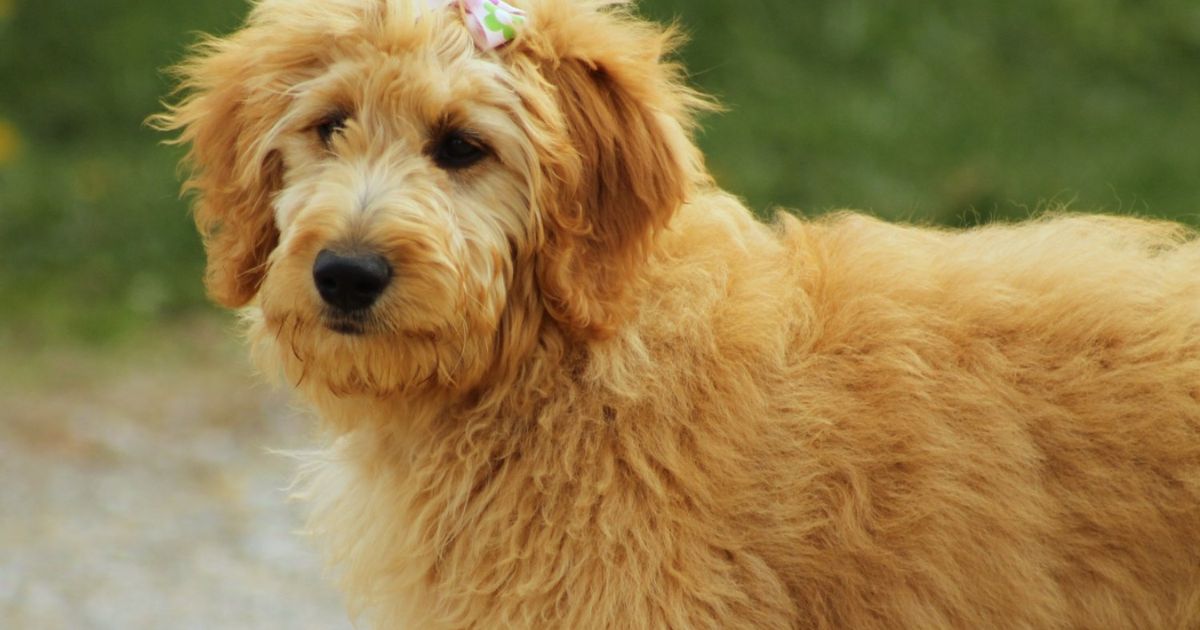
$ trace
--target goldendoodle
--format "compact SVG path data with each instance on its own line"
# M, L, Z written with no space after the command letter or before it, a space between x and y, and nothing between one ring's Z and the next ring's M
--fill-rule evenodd
M243 309L257 362L286 379L323 417L330 443L307 463L303 488L313 507L312 530L322 539L355 615L380 628L1200 628L1200 241L1179 225L1129 219L1065 216L959 232L891 225L851 213L805 221L785 214L766 225L713 183L692 140L693 116L711 103L684 84L679 66L666 60L679 38L612 0L390 0L259 0L241 31L203 42L181 69L181 99L156 121L191 146L196 221L208 251L207 288L218 303Z

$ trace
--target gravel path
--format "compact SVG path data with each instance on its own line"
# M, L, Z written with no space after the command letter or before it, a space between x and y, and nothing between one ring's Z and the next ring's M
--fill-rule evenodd
M301 508L285 501L292 463L268 450L309 447L310 419L291 409L283 396L258 383L228 333L206 323L100 356L70 350L19 357L0 353L0 627L7 629L342 629L351 627L310 543L298 535Z

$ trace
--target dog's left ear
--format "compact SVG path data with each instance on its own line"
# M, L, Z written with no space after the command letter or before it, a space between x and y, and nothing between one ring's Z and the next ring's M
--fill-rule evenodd
M517 46L532 53L540 76L554 96L556 135L566 141L542 150L543 189L538 196L545 233L538 257L538 279L549 313L572 334L600 338L615 329L627 314L626 291L655 233L666 224L697 187L709 181L690 135L694 111L712 108L711 102L684 85L680 66L664 59L680 42L677 33L632 16L624 7L608 2L545 0L531 3L531 25Z

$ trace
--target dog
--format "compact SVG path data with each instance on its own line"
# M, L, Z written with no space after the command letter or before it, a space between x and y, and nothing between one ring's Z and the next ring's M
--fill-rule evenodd
M1129 218L1059 215L963 231L893 225L850 212L810 219L784 214L765 224L713 182L692 139L697 114L713 108L670 59L681 37L614 0L526 0L440 3L415 0L259 0L241 31L202 42L180 69L180 93L156 123L190 147L194 216L207 251L206 285L215 302L243 311L255 361L288 382L321 417L329 442L304 463L302 489L312 506L311 532L322 541L355 618L384 628L1200 628L1200 241L1181 225Z

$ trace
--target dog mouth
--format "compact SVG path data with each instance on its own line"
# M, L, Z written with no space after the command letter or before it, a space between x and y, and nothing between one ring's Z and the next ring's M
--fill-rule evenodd
M349 313L339 312L327 312L323 314L322 323L326 329L335 333L348 336L363 336L369 334L372 328L371 318L366 311Z
M325 325L326 329L339 334L350 336L364 336L367 332L361 324L350 322L330 322Z

